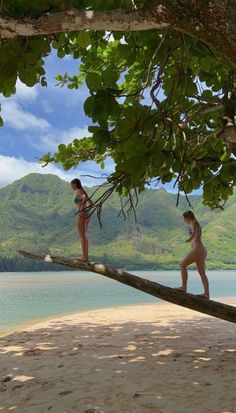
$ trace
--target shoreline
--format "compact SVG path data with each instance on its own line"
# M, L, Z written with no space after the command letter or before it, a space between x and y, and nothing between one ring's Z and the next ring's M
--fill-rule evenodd
M49 411L53 413L174 413L235 413L236 403L235 325L173 304L161 304L155 303L93 310L65 316L36 324L32 327L0 338L0 390L1 394L0 411L13 411L17 413L43 413ZM236 298L226 301L230 304L236 304Z
M23 331L28 331L37 326L46 323L48 323L68 317L78 316L81 314L87 314L94 313L102 311L107 311L122 308L144 307L152 305L155 306L163 305L166 306L166 305L179 307L188 311L192 311L199 315L208 316L199 312L188 309L171 303L160 300L155 303L127 304L123 305L111 306L100 308L102 307L92 309L88 309L72 312L50 316L43 318L36 319L28 322L17 324L4 331L0 334L0 338L16 333L19 333ZM223 296L221 297L217 297L213 300L236 306L236 296L231 296L227 297Z
M137 268L129 267L124 267L124 269L121 265L109 263L103 263L103 264L115 267L123 268L121 269L128 272L133 272L154 271L180 271L180 269L178 265L175 267L166 268L166 267L146 267L140 269L140 263ZM50 269L45 269L43 268L40 270L25 269L24 271L20 271L14 270L10 271L8 270L4 270L0 271L0 274L15 273L20 273L18 272L26 273L30 273L34 272L38 273L45 272L66 272L70 271L77 272L83 271L84 270L76 269L72 270L74 269L68 267L61 269L53 269L55 270L48 268ZM215 266L209 266L207 267L207 271L236 271L236 267L230 265L225 267L224 266L220 267L219 266L213 267ZM100 261L95 259L91 259L91 262L99 262L100 264ZM58 264L53 264L56 265L60 265ZM192 266L193 270L194 266Z
M172 303L164 302L160 301L153 303L130 304L113 306L102 307L92 309L88 309L72 312L65 313L38 319L39 320L34 320L24 323L17 324L13 327L8 330L4 333L0 333L0 338L5 337L12 334L19 333L23 331L28 331L35 327L39 325L56 321L60 321L62 319L69 317L79 316L81 314L87 314L105 311L113 310L121 308L140 307L144 307L150 305L167 305ZM236 303L236 296L235 298L235 305Z
M78 316L85 313L89 315L92 312L105 311L112 310L125 307L129 308L138 307L136 308L143 307L153 305L153 306L160 305L166 305L175 306L178 308L185 308L180 306L179 306L157 298L159 300L155 303L128 304L122 305L95 308L93 309L88 309L72 312L50 316L43 318L36 319L28 322L17 324L5 330L0 331L0 339L9 335L22 332L23 331L28 331L37 326L48 322L48 323L68 317ZM224 303L236 306L236 296L223 296L221 297L216 297L216 299L213 298L214 301L218 301ZM195 313L203 316L205 315L199 312L195 311L193 312ZM193 311L191 310L186 308L184 309L188 311Z

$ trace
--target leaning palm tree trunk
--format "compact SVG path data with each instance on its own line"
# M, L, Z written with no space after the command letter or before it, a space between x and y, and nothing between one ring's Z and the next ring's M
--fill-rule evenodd
M203 298L187 293L183 293L172 288L164 286L160 284L131 274L125 271L118 269L99 263L91 263L93 262L85 263L80 261L75 258L70 258L57 256L41 255L20 250L19 253L25 257L63 265L75 269L85 270L103 275L107 277L154 296L177 305L184 307L206 314L231 322L236 323L236 307Z

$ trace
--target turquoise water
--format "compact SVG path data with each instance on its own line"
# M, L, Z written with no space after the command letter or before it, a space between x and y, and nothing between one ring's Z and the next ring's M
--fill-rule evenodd
M43 319L51 318L55 316L82 311L101 308L135 304L152 303L161 302L156 298L148 295L112 280L105 277L86 272L71 272L46 272L24 273L0 273L0 334L13 330L20 326L28 325ZM219 297L236 296L236 271L208 271L211 288L211 295L213 299ZM178 271L143 271L134 273L139 276L144 277L168 286L173 287L180 285L180 275ZM198 274L194 271L190 271L189 284L189 291L195 293L201 292L201 286Z

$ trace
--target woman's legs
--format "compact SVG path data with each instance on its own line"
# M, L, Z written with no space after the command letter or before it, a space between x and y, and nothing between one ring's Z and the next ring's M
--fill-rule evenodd
M80 238L82 251L82 255L81 259L85 261L88 261L88 245L87 232L89 220L86 214L80 214L78 218L78 230Z
M181 287L177 288L179 290L185 292L187 291L187 286L188 276L187 267L196 261L197 258L195 249L193 248L187 255L180 263L181 275L182 279L182 283Z
M85 237L86 241L85 248L85 255L87 258L87 262L88 260L88 240L87 236L88 226L90 220L87 216L86 218L85 231Z
M204 246L197 244L182 261L180 264L182 280L182 286L176 289L186 292L187 290L187 284L188 276L187 267L191 264L195 262L199 273L201 278L204 289L204 293L199 296L201 296L205 298L209 298L209 284L208 279L206 275L205 268L205 260L207 253L204 247Z
M198 296L201 296L205 298L209 298L209 284L207 276L205 270L205 257L204 257L200 259L199 258L196 262L197 269L200 275L201 279L204 289L204 293Z

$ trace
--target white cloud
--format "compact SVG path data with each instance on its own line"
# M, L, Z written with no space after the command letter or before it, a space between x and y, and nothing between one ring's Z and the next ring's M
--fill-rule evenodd
M78 138L76 139L81 139L86 136L90 135L87 129L87 127L73 127L67 130L59 131L55 130L50 133L44 134L38 137L37 138L37 142L33 143L35 144L33 145L39 149L53 152L57 151L58 146L60 143L67 144L74 140L72 139Z
M49 123L46 119L40 118L29 112L23 110L19 104L13 100L5 100L2 105L2 116L6 125L18 130L29 130L27 129L36 130L45 130L49 129L51 125Z
M52 106L49 101L45 100L42 102L42 106L45 113L52 113L54 112L54 108Z
M61 170L53 165L49 165L44 169L39 163L35 162L28 162L22 158L18 158L5 156L0 156L0 187L8 185L16 180L21 178L30 173L53 174L58 175L61 179L69 181L72 177L72 174L67 173Z
M32 101L36 99L39 93L38 86L36 85L32 87L28 87L24 84L18 79L16 85L16 94L14 95L14 99L19 100L28 101Z
M60 178L64 180L69 182L76 177L81 177L83 184L87 186L93 186L102 183L102 180L94 179L90 177L84 177L81 175L88 174L94 176L100 176L109 171L102 171L99 166L94 162L87 162L80 165L76 170L72 170L69 172L61 170L60 168L54 165L50 164L43 168L39 163L35 162L29 162L22 158L17 158L8 156L4 156L0 155L0 188L10 184L19 179L31 173L52 174L56 175Z

